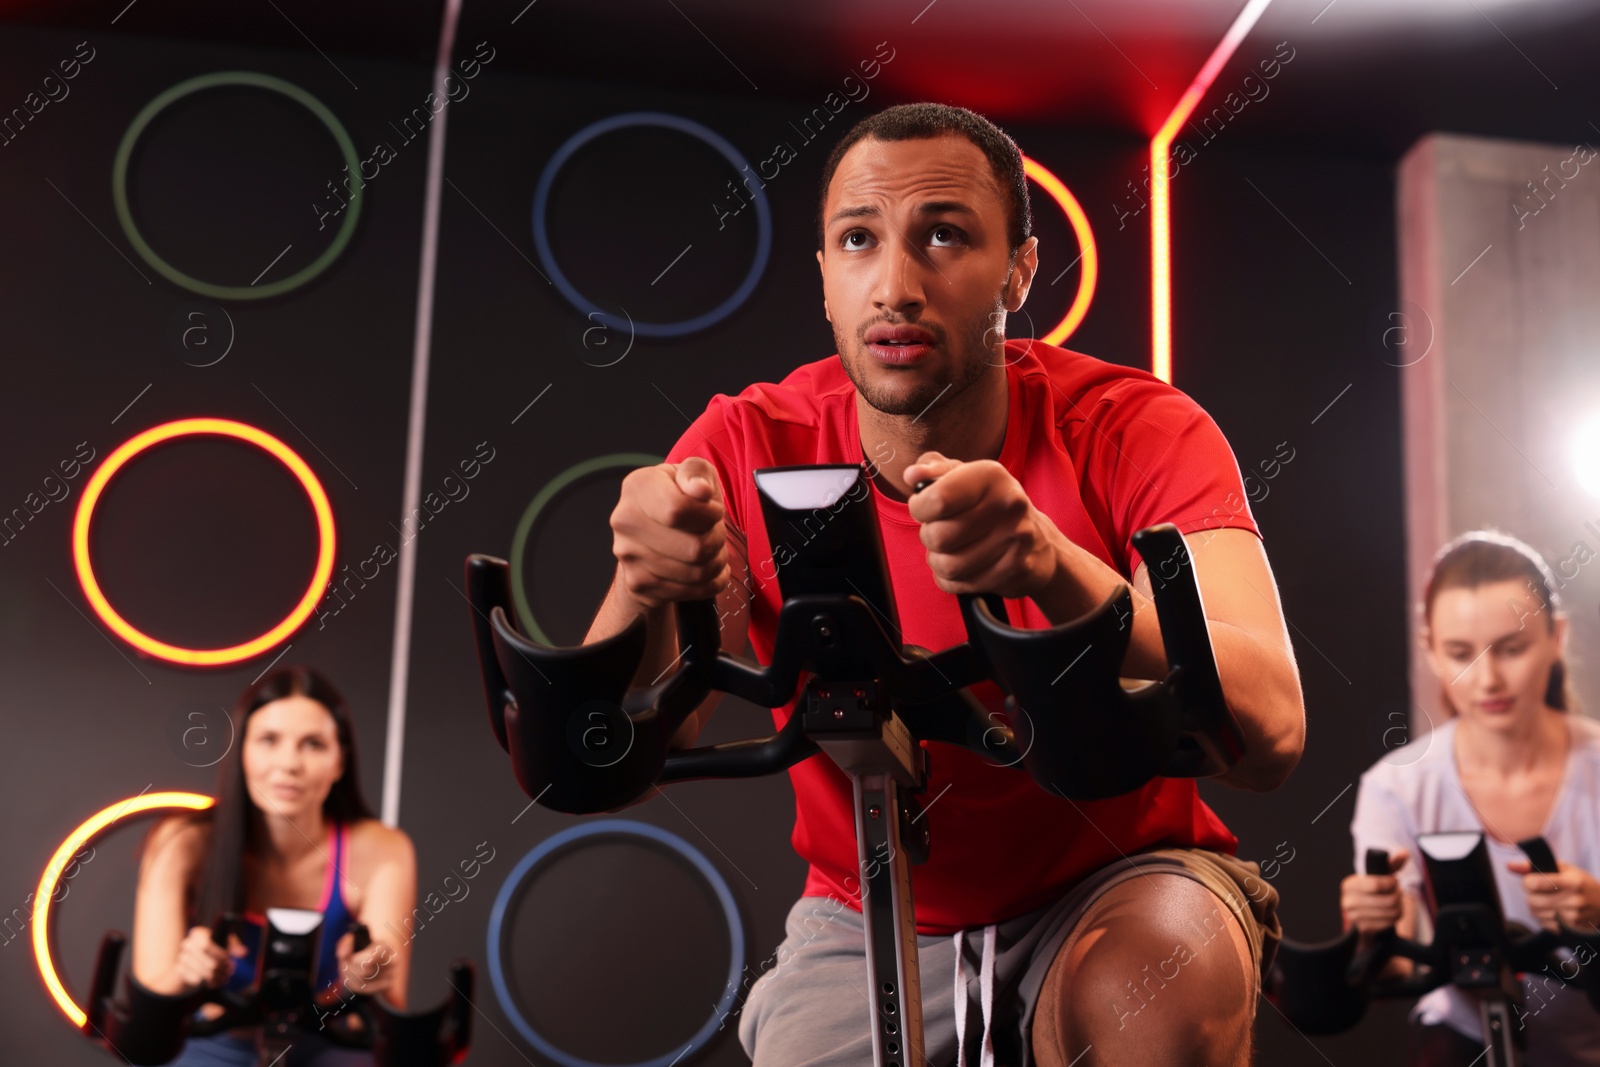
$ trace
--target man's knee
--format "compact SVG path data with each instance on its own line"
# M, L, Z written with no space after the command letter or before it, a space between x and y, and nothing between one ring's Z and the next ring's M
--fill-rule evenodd
M1035 1059L1045 1067L1097 1048L1082 1064L1133 1062L1155 1054L1164 1063L1230 1064L1248 1049L1254 991L1248 942L1226 906L1198 882L1171 875L1134 879L1116 887L1098 901L1052 964L1037 1009L1034 1029Z

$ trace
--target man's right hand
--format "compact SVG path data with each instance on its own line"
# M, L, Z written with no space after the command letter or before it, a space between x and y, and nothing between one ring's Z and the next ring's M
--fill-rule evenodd
M1390 874L1380 875L1352 874L1341 881L1341 909L1347 926L1355 926L1364 934L1371 934L1394 927L1400 920L1403 908L1402 895L1398 880L1393 874L1403 867L1408 858L1407 849L1397 849L1390 853Z
M641 609L648 610L673 602L712 599L730 584L724 504L716 468L702 457L690 457L677 464L665 463L632 471L623 481L619 502L609 518L623 592Z

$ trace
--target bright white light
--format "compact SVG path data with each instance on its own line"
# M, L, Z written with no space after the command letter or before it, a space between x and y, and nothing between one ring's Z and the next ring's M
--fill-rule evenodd
M1579 430L1573 441L1573 457L1579 484L1593 495L1600 496L1600 416L1592 419Z
M1440 861L1462 860L1473 851L1482 840L1483 836L1480 832L1466 831L1420 834L1417 838L1418 847L1427 856Z
M772 469L756 472L755 479L759 487L781 507L790 510L808 510L831 507L851 489L860 472L857 466L830 465L812 469Z

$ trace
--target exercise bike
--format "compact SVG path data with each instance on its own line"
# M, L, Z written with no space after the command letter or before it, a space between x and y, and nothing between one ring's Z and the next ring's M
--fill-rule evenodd
M451 995L431 1011L413 1013L396 1010L381 997L347 993L333 1005L317 1001L314 986L322 912L276 908L267 911L257 962L258 982L249 990L202 989L188 994L165 995L151 991L128 973L123 1002L112 1000L113 987L126 940L120 932L107 932L99 948L84 1034L129 1065L163 1065L177 1058L189 1036L206 1036L246 1027L256 1030L257 1063L262 1067L278 1063L293 1043L308 1034L319 1034L338 1046L373 1050L376 1067L442 1067L463 1062L470 1046L474 971L471 962L459 959L450 968ZM228 935L243 925L236 916L224 916L212 929L212 942L225 949ZM352 926L355 952L370 946L370 934L363 924ZM206 1018L199 1014L205 1005L217 1005L221 1012Z
M1525 1039L1518 1017L1525 1005L1517 975L1563 963L1562 950L1593 960L1600 951L1600 938L1562 926L1561 931L1533 930L1505 921L1486 841L1479 832L1419 834L1418 843L1434 934L1429 944L1398 937L1393 927L1363 941L1354 926L1337 940L1319 944L1281 941L1265 992L1290 1023L1308 1035L1341 1033L1360 1022L1373 998L1417 997L1450 983L1477 1001L1483 1041L1482 1067L1518 1067L1523 1061ZM1518 843L1535 873L1556 873L1558 864L1547 842L1537 836ZM1579 967L1573 978L1562 983L1581 985L1592 1007L1600 1012L1600 979L1591 968ZM1388 853L1373 848L1364 856L1366 874L1390 874ZM1382 978L1386 964L1398 956L1421 966L1406 978Z
M767 531L800 530L807 539L776 572L783 600L770 664L763 667L721 650L715 600L677 603L675 613L681 655L668 675L649 687L629 688L648 646L643 617L616 635L579 647L557 648L530 641L514 625L507 564L485 555L468 556L465 579L491 725L523 792L551 810L576 814L614 810L671 781L772 775L822 753L852 779L876 1067L925 1063L911 869L931 848L918 800L929 779L925 740L965 746L1000 764L1020 765L1042 789L1075 800L1104 799L1137 789L1156 776L1199 777L1225 773L1243 755L1243 735L1224 701L1193 566L1182 536L1170 523L1141 530L1133 542L1148 564L1170 671L1163 680L1124 689L1118 674L1131 634L1132 597L1126 585L1078 620L1038 631L1010 627L1002 598L992 594L959 596L968 641L937 652L903 643L880 531L863 468L851 464L765 468L752 472ZM669 752L674 732L714 689L775 710L795 698L802 672L809 672L788 722L772 736ZM968 687L992 679L1005 693L1005 718L989 713Z

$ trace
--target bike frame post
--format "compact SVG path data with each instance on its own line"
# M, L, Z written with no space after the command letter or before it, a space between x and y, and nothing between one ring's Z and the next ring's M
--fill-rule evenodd
M867 946L868 996L873 1012L874 1067L899 1067L924 1063L924 1037L918 947L911 873L911 857L900 831L903 786L888 772L853 774L856 823L862 890L861 899Z
M1479 1014L1485 1048L1485 1054L1482 1060L1483 1067L1520 1067L1522 1060L1514 1040L1511 1015L1507 998L1503 994L1485 997L1479 1001Z
M921 1067L925 1060L918 946L910 866L926 854L925 843L915 838L926 829L908 831L904 814L914 806L911 794L925 790L928 770L926 753L891 706L886 688L880 680L823 683L810 678L801 703L805 733L852 779L865 942L873 1032L874 1067Z

